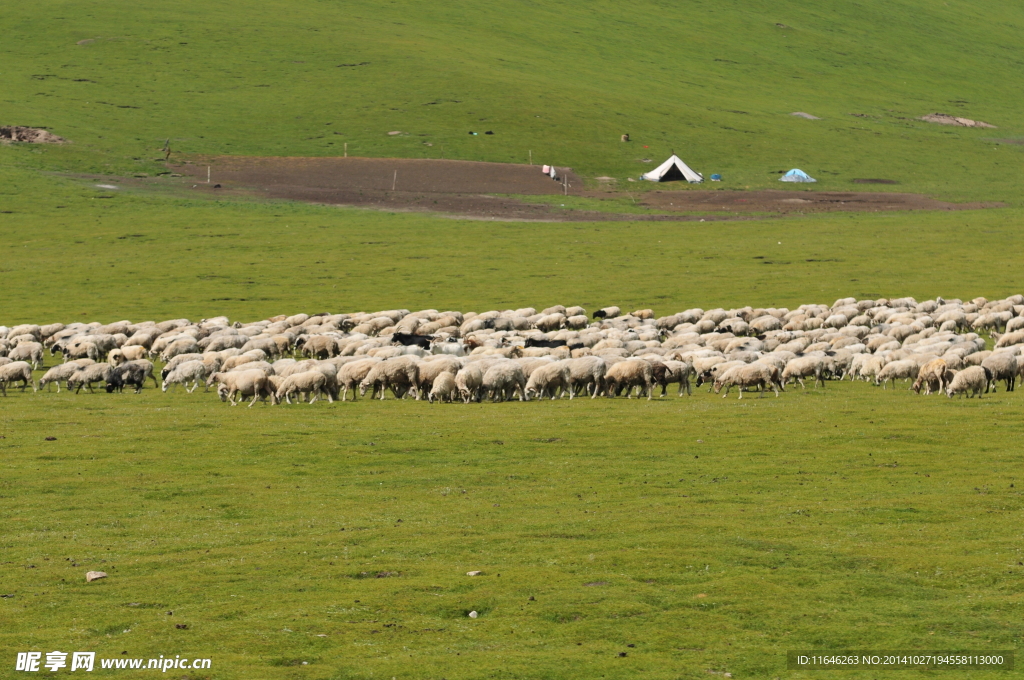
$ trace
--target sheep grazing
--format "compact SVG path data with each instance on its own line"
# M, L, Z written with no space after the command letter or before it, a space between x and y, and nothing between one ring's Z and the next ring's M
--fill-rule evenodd
M423 361L419 364L419 378L418 389L421 394L429 394L436 378L445 372L451 373L454 380L454 376L462 367L462 363L458 358L450 356L435 356L429 360Z
M113 368L109 363L95 363L80 368L73 373L67 380L67 385L69 390L74 387L76 395L84 385L88 392L93 392L92 385L97 382L105 382L110 378L110 373Z
M607 371L607 363L599 357L593 356L582 356L565 361L569 371L569 386L570 396L574 397L582 388L585 394L589 393L592 399L596 397L602 388L605 375Z
M466 366L459 370L455 377L456 383L459 393L459 397L467 404L473 401L480 402L482 397L482 391L484 372L484 368L478 363L474 363Z
M345 402L349 390L351 390L353 395L353 400L357 399L357 386L365 379L372 368L382 360L374 358L367 359L358 359L345 364L339 370L337 376L337 381L341 389L341 400Z
M926 363L921 367L916 380L913 382L912 389L919 395L923 386L926 390L925 394L929 395L936 391L944 391L946 385L953 375L949 370L947 361L941 358L936 358Z
M989 385L986 386L986 394L991 387L992 392L996 392L996 383L1000 380L1004 380L1007 392L1014 391L1016 377L1019 367L1016 355L1011 351L994 352L988 357L982 361L981 366L990 372Z
M301 355L313 358L323 359L332 357L337 355L339 351L338 343L336 339L332 337L324 335L313 335L307 339L302 348Z
M884 390L887 382L891 381L893 388L897 379L910 380L916 380L919 375L920 368L917 362L912 360L898 360L886 364L878 374L876 378L876 384L880 382Z
M607 397L617 397L623 388L627 398L631 398L633 388L639 389L638 398L646 392L648 401L652 398L653 386L653 370L651 364L641 359L631 359L620 361L610 366L605 375L605 386Z
M991 378L991 372L981 366L971 366L954 375L946 390L947 397L951 398L956 394L967 394L969 399L976 395L980 399L982 394L986 389Z
M568 391L570 400L574 397L570 387L570 373L566 361L558 361L537 367L530 375L525 388L526 397L544 399L549 393L552 400L561 397L564 392Z
M320 396L326 396L329 402L333 402L333 398L327 387L327 378L320 370L311 370L306 372L296 373L285 377L276 390L275 398L278 403L283 399L291 405L291 396L298 394L307 399L310 404L314 403Z
M528 401L529 397L526 393L527 379L521 366L513 361L501 361L491 366L483 375L481 390L493 401L499 401L512 400L517 392L521 401Z
M456 340L434 342L430 349L431 353L435 355L449 355L461 357L466 355L465 346Z
M419 370L418 363L414 358L403 356L383 361L372 367L360 384L360 396L364 396L367 390L372 388L371 397L375 397L379 393L379 399L384 400L386 390L390 388L396 399L402 399L410 390L418 401L421 397L417 387L419 380Z
M96 362L89 359L80 359L65 363L59 364L49 369L40 379L38 385L38 389L42 390L45 385L47 391L50 391L51 384L56 384L58 394L60 391L60 381L66 381L79 368L89 365Z
M814 376L814 387L820 382L822 387L824 387L824 379L823 375L824 367L824 363L820 357L812 356L808 357L800 357L789 362L781 375L783 384L788 384L791 379L799 382L802 388L806 389L804 378Z
M668 360L652 364L653 377L656 384L662 387L661 397L666 396L668 384L679 383L679 388L678 396L683 396L684 392L689 395L693 395L690 380L693 370L692 365L681 361Z
M140 393L147 377L153 380L154 388L159 386L153 372L153 363L145 359L141 359L128 362L112 368L106 387L107 393L122 392L126 385L134 386L136 394Z
M180 384L190 394L196 390L200 383L209 375L210 379L206 384L206 392L213 381L212 376L217 373L208 373L208 366L202 360L191 360L179 364L163 375L162 391L166 392L174 386ZM190 381L194 384L190 390L187 385Z
M594 312L593 319L610 319L618 317L621 313L621 307L613 306L600 309Z
M778 386L781 379L777 367L755 362L753 363L736 366L724 372L714 381L713 388L716 394L720 393L723 386L726 388L722 398L726 398L732 386L738 386L740 400L745 389L758 388L762 398L766 387L770 387L775 393L775 397L779 396Z
M111 351L108 356L108 363L116 367L129 361L136 361L145 359L147 355L146 348L139 346L130 346L126 347L122 346Z
M428 394L428 400L431 404L437 401L452 403L454 399L458 398L459 392L454 375L448 371L444 371L435 377L431 388Z
M25 361L31 364L33 370L37 369L42 365L43 359L43 346L41 343L32 341L23 341L9 351L8 356L12 361Z
M168 345L160 354L160 359L166 363L179 354L195 353L202 350L194 338L188 337L176 340Z
M168 362L167 362L161 370L161 378L164 379L176 368L182 364L191 361L203 361L206 355L198 353L190 353L176 356Z
M239 372L215 373L212 377L218 384L217 392L223 403L229 401L233 406L237 405L236 398L240 401L251 396L250 407L258 400L264 400L268 397L273 399L274 393L269 390L269 380L267 374L260 370L248 370Z
M24 361L15 361L13 362L0 365L0 390L5 398L7 395L6 388L9 383L22 382L21 391L24 391L27 386L31 384L35 393L36 388L32 381L32 369L30 364Z

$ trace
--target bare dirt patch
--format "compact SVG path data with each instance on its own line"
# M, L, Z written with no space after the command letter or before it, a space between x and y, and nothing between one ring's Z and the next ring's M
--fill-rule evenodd
M692 191L657 191L644 195L643 205L662 210L692 211L696 210L723 211L738 213L759 212L763 213L856 212L900 211L909 210L956 210L998 207L1002 205L998 203L973 203L955 204L907 193L799 191L774 190L746 191L718 190L714 191Z
M749 219L755 214L778 214L814 212L967 209L997 207L1002 204L953 204L913 194L775 190L749 191L681 189L633 192L611 186L605 177L601 188L586 189L583 180L568 168L556 168L561 182L542 173L539 166L432 159L236 157L193 158L175 169L193 180L193 191L255 194L270 198L401 211L429 211L467 218L504 220L573 221L629 220L633 221ZM562 194L599 199L633 199L637 206L665 214L627 214L594 210L568 210L552 202L530 203L529 196L556 196Z
M953 116L948 114L940 113L935 113L922 116L920 120L933 123L965 127L984 128L991 128L995 130L996 126L987 123L966 118Z
M50 143L53 144L66 142L65 139L53 134L42 128L35 128L24 126L2 126L0 129L0 142Z

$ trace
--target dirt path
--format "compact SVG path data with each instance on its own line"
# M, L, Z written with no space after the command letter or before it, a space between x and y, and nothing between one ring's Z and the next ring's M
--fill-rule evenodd
M685 188L632 193L640 206L667 214L639 215L597 211L573 210L511 198L506 195L568 195L604 199L629 196L622 188L586 189L581 178L567 168L558 168L558 175L567 182L553 180L537 166L448 160L365 158L222 157L194 158L175 167L178 171L198 181L193 190L205 192L254 192L265 197L319 203L368 207L396 211L439 212L462 218L510 220L577 221L629 220L634 221L750 219L753 213L783 214L816 212L969 209L1001 206L996 203L951 204L914 194L855 192L786 191L782 190L744 191ZM205 183L209 166L211 183Z

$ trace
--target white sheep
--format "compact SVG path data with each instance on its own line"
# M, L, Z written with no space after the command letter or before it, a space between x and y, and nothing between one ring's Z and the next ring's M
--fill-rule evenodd
M162 391L166 392L175 385L180 384L186 389L187 393L191 394L208 375L208 367L202 360L193 360L180 363L170 371L163 375L163 380ZM191 381L193 384L192 388L188 390L187 383ZM204 391L208 391L209 382Z
M822 387L824 387L824 380L823 373L825 364L821 357L813 356L799 357L789 362L781 375L783 384L787 384L791 379L796 380L800 384L802 388L806 389L804 378L814 376L814 387L820 382Z
M954 394L967 394L969 399L976 395L980 399L988 384L991 374L985 368L978 366L971 366L954 375L952 380L946 388L947 397L952 398Z
M458 371L455 378L460 397L467 405L471 401L479 402L481 399L481 394L485 369L482 361L468 364Z
M0 390L5 398L7 396L6 389L8 383L22 381L21 390L24 391L27 386L31 384L35 393L36 388L32 381L32 369L29 363L22 361L14 361L0 366Z
M431 353L437 355L445 354L458 357L462 357L466 355L465 346L456 340L437 342L431 345Z
M742 399L744 389L758 387L762 398L766 386L770 386L775 392L776 397L780 396L772 377L773 372L779 371L776 367L754 362L733 367L718 376L713 383L713 388L716 394L720 393L723 386L726 388L722 398L726 398L732 386L737 386L739 390L739 399Z
M448 355L432 355L429 360L421 361L419 365L419 391L423 394L428 394L431 390L435 379L440 375L445 372L451 373L454 380L454 376L462 367L462 362L456 357Z
M58 394L60 391L60 382L65 381L79 368L95 363L92 359L79 359L67 363L59 364L50 368L40 379L38 383L38 389L42 390L44 385L49 392L51 384L56 384Z
M109 363L94 363L79 368L68 378L67 383L68 389L75 388L75 393L78 394L84 384L88 392L93 392L92 384L98 382L107 381L113 368Z
M638 388L638 398L646 392L648 401L652 398L653 370L649 362L639 359L629 359L613 364L608 368L605 376L606 394L610 397L618 396L620 390L625 389L626 398L631 398L633 389Z
M1014 391L1016 376L1019 370L1017 358L1013 351L994 352L988 357L982 361L981 366L990 372L989 385L986 386L986 394L989 390L989 386L995 393L998 380L1004 380L1007 392Z
M930 395L934 391L944 391L947 381L952 378L947 361L942 358L936 358L927 362L921 367L917 377L911 388L919 395L922 387L926 388L925 395Z
M910 359L893 361L886 364L877 375L876 380L877 385L879 381L885 390L886 382L891 381L894 388L896 379L912 380L916 380L919 374L920 368L917 361Z
M448 371L444 371L435 377L428 395L429 402L432 403L436 400L443 402L451 403L459 394L459 390L456 383L455 375Z
M241 400L251 396L250 407L259 399L265 399L269 396L272 400L275 394L269 390L269 379L266 373L260 370L249 370L240 372L216 373L211 376L218 385L218 394L222 401L229 401L233 406L237 404L236 397Z
M38 369L42 365L44 348L41 343L33 341L23 341L9 351L8 356L12 361L24 361L29 362L34 370Z
M134 346L122 346L111 351L108 356L108 363L115 367L127 362L146 359L147 353L146 348L136 345Z
M596 397L602 388L605 375L607 371L607 363L599 357L593 356L582 356L577 358L570 359L565 362L569 372L569 385L570 397L574 397L581 388L585 393L589 393L592 399Z
M341 397L342 401L347 400L348 391L351 390L353 395L353 400L357 399L357 387L367 376L371 369L377 364L381 362L381 359L371 358L363 358L349 362L340 367L337 376L337 380L341 390Z
M527 381L525 374L521 366L514 361L499 361L492 366L484 373L482 381L482 391L490 397L492 401L512 400L517 392L521 401L528 401L529 397L525 392Z
M525 388L526 397L542 399L550 393L552 400L561 397L562 393L568 391L570 400L574 397L570 388L570 373L566 361L558 361L538 366L530 375Z
M167 362L174 357L180 354L195 353L202 351L195 339L191 337L185 337L170 343L160 354L160 358L163 362Z
M331 394L327 387L327 377L320 370L310 370L305 372L297 373L285 377L276 390L276 400L279 404L282 398L291 405L290 397L295 394L299 394L308 399L310 404L314 403L318 397L326 395L329 402L334 402Z
M386 390L390 388L395 397L399 399L403 398L407 392L413 392L416 400L420 400L420 394L417 388L419 380L419 361L413 357L402 356L380 362L372 367L360 384L360 395L364 396L368 389L373 388L372 398L379 394L379 399L384 400Z

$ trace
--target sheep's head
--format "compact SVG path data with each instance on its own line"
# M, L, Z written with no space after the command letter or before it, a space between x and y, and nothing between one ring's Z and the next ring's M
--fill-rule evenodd
M217 391L218 395L222 402L227 402L230 390L226 385L222 384L218 386Z
M723 383L721 379L716 379L713 384L713 390L716 394L720 393L722 386L723 388Z
M360 396L365 396L366 393L370 386L370 383L364 380L364 381L360 383L359 388L359 392Z

